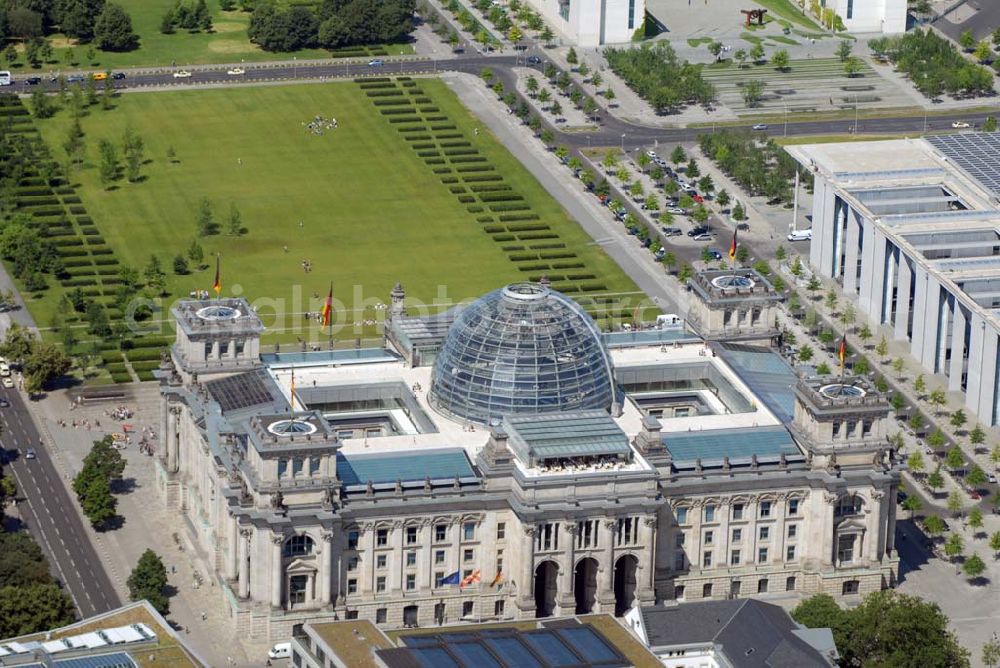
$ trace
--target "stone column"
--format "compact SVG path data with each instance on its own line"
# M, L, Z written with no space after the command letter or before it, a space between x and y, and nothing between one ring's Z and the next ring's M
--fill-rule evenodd
M858 281L857 280L857 269L859 254L859 244L860 232L857 222L853 220L853 216L848 213L847 218L846 240L844 249L845 259L843 281L843 286L844 292L851 296L855 296L857 292Z
M964 372L966 317L959 300L955 297L954 306L951 353L950 366L948 370L948 391L961 391L962 376Z
M557 602L561 609L560 614L573 614L570 609L575 612L575 595L574 590L575 568L575 545L577 534L577 523L568 521L563 527L565 531L563 538L566 542L562 546L562 556L560 560L563 564L563 580L559 588L559 594Z
M167 465L167 471L170 473L176 473L179 467L179 450L178 445L179 441L177 433L177 415L178 407L165 403L164 411L165 415L164 444L166 449Z
M228 580L232 580L238 577L239 569L239 531L236 518L227 515L226 519L227 525L227 558L226 563L225 576Z
M833 527L833 510L832 505L837 499L837 495L829 492L823 492L821 510L822 524L822 532L821 543L824 548L822 551L822 564L826 566L832 566L834 562L834 555L836 549Z
M534 561L535 535L536 529L534 525L523 525L522 549L519 554L521 560L519 577L517 579L517 596L516 603L523 616L530 616L535 607L533 599L534 589Z
M655 562L656 548L656 534L657 518L654 516L642 517L641 524L642 539L641 543L644 547L644 559L639 566L640 570L637 576L636 597L641 605L652 604L655 600L655 580L656 566Z
M272 545L271 570L271 604L273 608L282 608L283 586L284 574L282 564L282 545L284 541L284 535L279 533L272 533L271 538Z
M248 598L250 593L249 582L249 574L250 542L253 534L253 530L249 528L244 528L239 530L240 539L239 542L238 591L238 596L243 599Z
M913 273L905 254L902 249L899 249L898 272L898 285L896 303L896 315L894 325L894 333L896 340L908 340L908 322L910 310L910 292Z
M597 578L597 603L601 606L599 610L605 612L612 610L615 603L614 588L614 550L617 528L617 518L608 518L601 522L606 530L605 535L602 539L602 556Z
M892 295L898 275L897 256L897 251L884 237L880 232L875 239L885 248L885 267L884 288L873 287L872 304L874 310L876 295L880 295L878 305L880 314L877 323L882 324L892 324Z
M324 607L329 605L332 599L331 584L332 555L334 533L329 531L320 531L321 545L321 550L319 588L319 603Z

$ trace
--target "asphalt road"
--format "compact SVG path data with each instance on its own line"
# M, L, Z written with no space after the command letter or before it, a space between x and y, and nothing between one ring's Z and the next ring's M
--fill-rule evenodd
M0 421L3 425L0 441L7 469L14 477L18 491L18 509L22 519L41 546L58 578L71 596L82 619L119 607L121 602L88 536L72 499L51 458L48 448L43 445L33 420L20 394L15 390L1 389L0 395L11 404L0 409ZM36 457L30 460L25 457L28 447L35 449Z
M239 66L245 70L245 74L227 75L228 66L199 66L187 69L191 76L182 78L174 76L184 68L170 68L154 70L127 70L125 79L114 81L115 87L121 90L168 87L182 89L214 85L233 85L302 80L423 74L448 71L464 72L478 75L484 67L490 67L509 90L514 90L512 66L525 66L524 56L493 55L466 53L454 58L438 60L411 58L384 61L380 66L341 62L297 64L246 63ZM661 128L638 125L609 116L603 118L599 129L587 133L563 132L559 126L550 127L559 137L558 141L572 148L626 144L634 146L665 142L691 141L713 128ZM957 111L951 114L928 117L922 114L903 117L860 119L857 132L870 134L912 132L916 134L926 131L949 129L953 121L958 120L981 124L988 114ZM795 121L773 124L764 132L773 136L848 134L854 124L853 120L841 120ZM17 76L11 90L18 92L30 92L37 87L24 84L25 76ZM44 74L37 74L43 78L39 86L47 90L55 90L57 86ZM993 115L1000 114L1000 105L994 105ZM534 65L540 72L542 65Z

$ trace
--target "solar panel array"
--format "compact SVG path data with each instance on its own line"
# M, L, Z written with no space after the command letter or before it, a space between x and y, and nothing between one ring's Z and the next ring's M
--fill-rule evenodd
M125 651L93 656L85 656L55 660L48 664L33 663L20 666L20 668L43 668L47 665L56 668L136 668L137 664Z
M964 133L962 134L934 135L925 138L933 147L986 188L995 196L1000 197L1000 136L996 133Z
M459 632L403 637L404 647L380 650L376 653L389 668L416 666L431 668L623 668L632 664L598 631L585 623L576 626L522 631L512 628L471 632Z
M259 370L239 374L206 382L205 385L214 400L218 402L223 412L242 409L265 404L270 404L274 399L265 380L265 375L263 371Z

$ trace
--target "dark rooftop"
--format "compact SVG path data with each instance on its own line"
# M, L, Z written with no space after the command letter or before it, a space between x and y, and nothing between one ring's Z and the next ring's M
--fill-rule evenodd
M273 404L278 399L273 391L273 383L264 370L259 369L206 382L205 386L212 398L217 402L224 413L253 407ZM287 409L287 404L282 396L279 401Z
M651 606L640 609L650 648L711 643L721 646L731 665L741 668L795 668L828 667L835 664L820 652L800 638L795 632L801 629L781 607L753 599L686 602L675 606Z

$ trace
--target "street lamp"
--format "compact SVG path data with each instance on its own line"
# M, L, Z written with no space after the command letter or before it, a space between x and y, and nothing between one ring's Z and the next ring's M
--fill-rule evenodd
M787 137L787 128L788 120L787 113L788 115L787 107L787 103L783 102L784 114L784 126L783 135Z
M621 135L621 150L624 154L624 140L627 134L623 133Z

